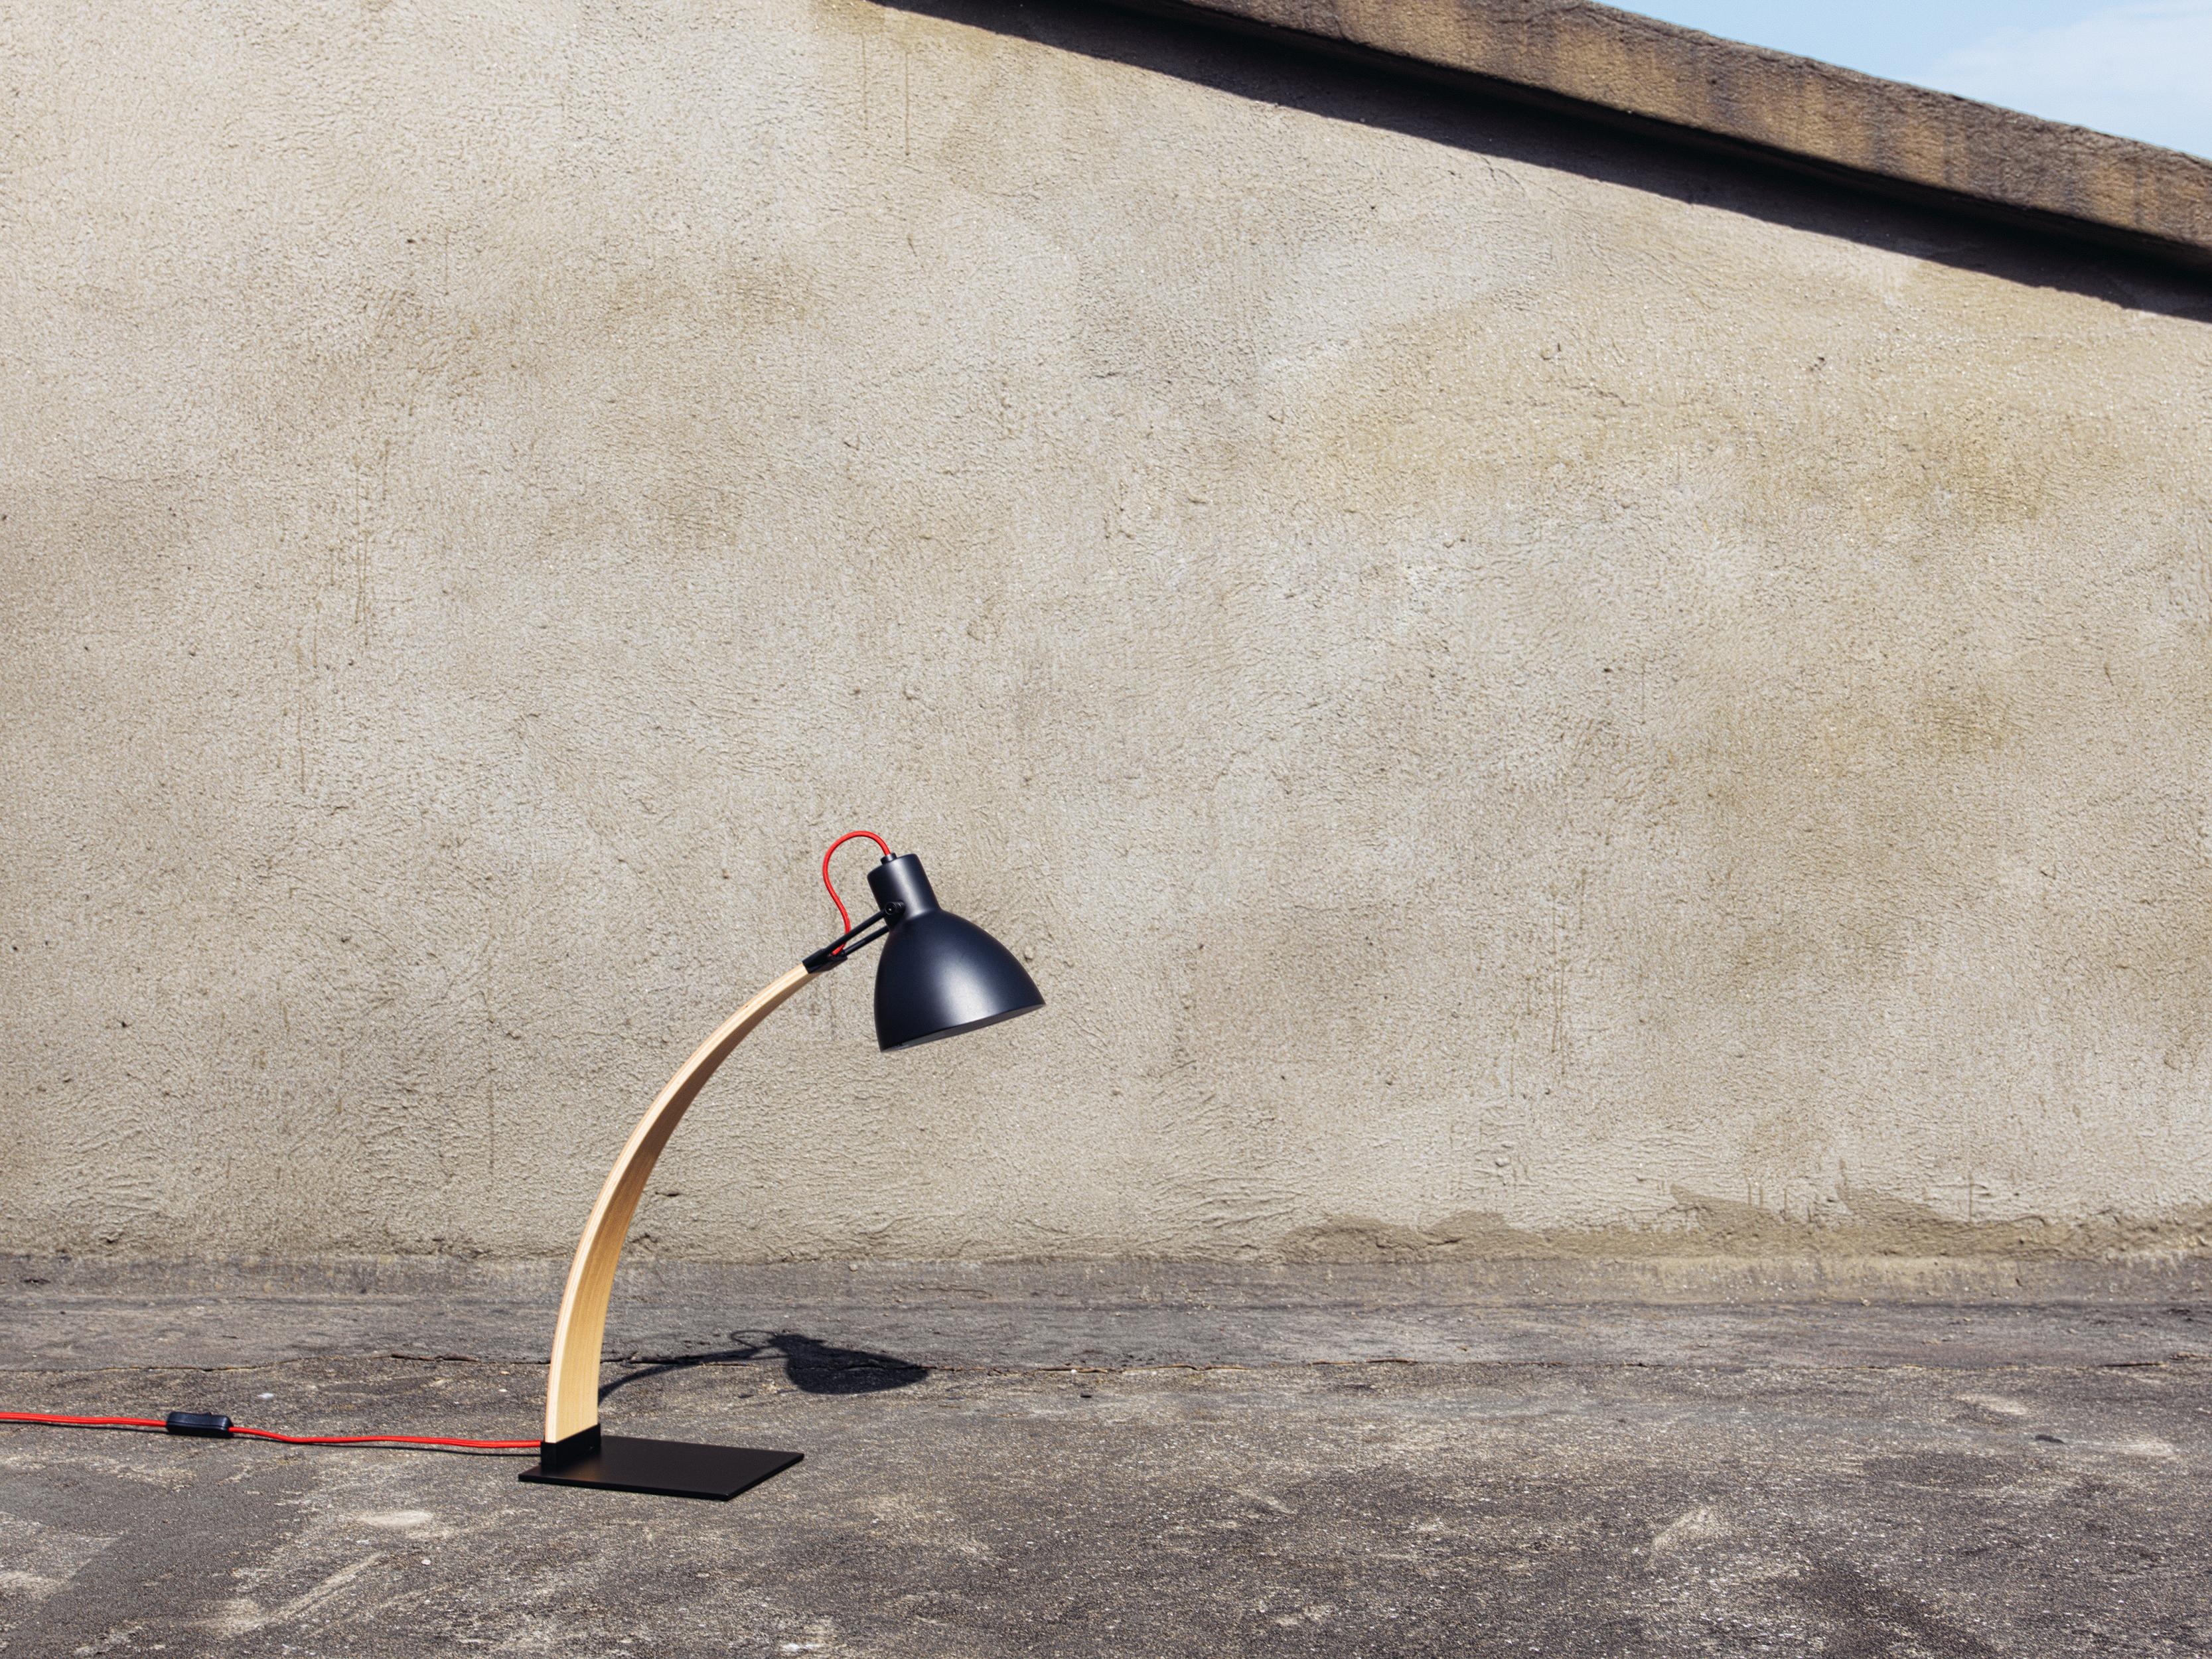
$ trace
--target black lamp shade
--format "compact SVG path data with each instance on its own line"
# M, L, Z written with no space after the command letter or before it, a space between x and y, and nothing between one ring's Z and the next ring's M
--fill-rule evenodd
M901 907L884 940L875 986L874 1006L879 1046L884 1050L902 1049L988 1026L1044 1006L1036 983L1011 952L980 927L940 907L918 858L910 854L886 860L869 872L869 883L879 905Z

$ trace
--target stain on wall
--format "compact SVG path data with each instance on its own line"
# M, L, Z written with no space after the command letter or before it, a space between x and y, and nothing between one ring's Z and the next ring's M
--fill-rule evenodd
M879 1057L865 969L813 986L750 1042L683 1127L639 1217L641 1249L690 1258L1326 1257L1695 1249L2065 1253L2199 1246L2212 1190L2212 330L2199 296L2022 251L1563 128L1115 20L1061 22L1053 40L848 1L441 12L395 2L272 15L233 6L18 9L0 27L12 77L1 358L5 953L0 953L1 1248L118 1253L563 1255L613 1152L664 1078L735 1002L836 931L811 866L831 835L863 823L926 855L944 895L1026 952L1049 1012L965 1042Z

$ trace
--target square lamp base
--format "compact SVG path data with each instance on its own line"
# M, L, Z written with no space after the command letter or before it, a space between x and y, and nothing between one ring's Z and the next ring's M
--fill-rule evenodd
M651 1494L725 1501L802 1461L802 1453L608 1435L602 1436L595 1427L556 1444L541 1443L541 1462L519 1475L523 1482L595 1487Z

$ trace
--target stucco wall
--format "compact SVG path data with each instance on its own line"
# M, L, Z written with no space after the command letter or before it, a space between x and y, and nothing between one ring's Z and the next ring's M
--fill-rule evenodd
M646 1249L696 1257L1341 1255L1570 1249L2087 1250L2202 1241L2212 1181L2212 327L2197 298L1663 155L1129 24L1032 11L1055 41L846 0L665 8L152 5L99 15L58 2L9 9L0 423L5 435L0 1248L132 1253L566 1252L612 1150L690 1043L836 926L812 865L834 832L865 823L924 854L947 901L1030 952L1048 1011L979 1037L884 1058L869 1040L868 969L813 985L743 1050L684 1126L639 1219Z

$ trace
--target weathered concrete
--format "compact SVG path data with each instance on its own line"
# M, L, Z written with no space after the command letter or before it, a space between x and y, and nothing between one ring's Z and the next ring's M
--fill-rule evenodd
M703 1259L1616 1257L1633 1253L2123 1255L2203 1246L2211 1189L2212 336L2194 290L1573 128L1081 7L1052 10L1053 40L851 0L733 2L649 17L626 9L10 9L0 522L0 1245L42 1252L561 1255L635 1115L702 1032L834 927L811 866L832 832L864 822L925 853L946 896L1030 953L1049 1011L1000 1031L886 1060L869 1045L866 969L834 976L763 1028L686 1122L641 1214L641 1255Z
M1494 94L1529 94L1551 106L1624 120L1635 131L1730 147L1820 176L2128 247L2212 270L2212 161L1742 43L1582 0L1121 0L1141 9L1233 21L1358 51L1412 71L1449 71Z
M888 1342L896 1327L938 1344L988 1316L1019 1326L1028 1301L972 1295L915 1302L854 1349L807 1336L826 1320L868 1336L869 1315L828 1298L766 1355L610 1367L608 1419L632 1431L804 1449L804 1465L727 1506L520 1486L507 1461L0 1428L0 1637L9 1654L404 1656L455 1653L880 1655L2186 1655L2212 1650L2212 1423L2207 1359L2144 1354L2136 1304L2103 1304L2116 1336L2100 1350L2075 1310L2016 1304L2008 1353L1932 1345L1906 1360L1890 1351L1902 1321L1976 1320L1987 1307L1735 1306L1753 1341L1719 1356L1685 1354L1656 1321L1640 1352L1585 1315L1603 1358L1565 1358L1540 1339L1499 1363L1313 1363L1376 1346L1362 1304L1310 1268L1279 1288L1338 1317L1303 1357L1259 1363L1081 1364L1042 1352L1014 1364L950 1355L926 1364ZM491 1353L392 1358L341 1340L288 1358L263 1298L234 1296L215 1309L240 1356L216 1370L149 1367L118 1293L82 1332L89 1370L11 1358L0 1382L6 1407L142 1414L189 1403L296 1431L528 1435L542 1370ZM1215 1319L1206 1296L1111 1309L1133 1346L1191 1352Z
M1129 1264L631 1264L621 1277L608 1330L607 1358L659 1362L778 1348L787 1337L861 1352L884 1350L931 1368L1290 1364L1363 1362L1762 1364L2150 1364L2212 1358L2212 1263L2200 1258L2118 1267L2072 1263L1983 1272L1957 1261L1793 1263L1761 1260L1594 1264L1579 1269L1533 1262L1389 1267ZM449 1355L542 1365L562 1284L554 1263L508 1266L403 1259L382 1262L178 1264L16 1260L0 1280L0 1355L9 1364L54 1372L131 1364L219 1369L344 1353L422 1358Z

